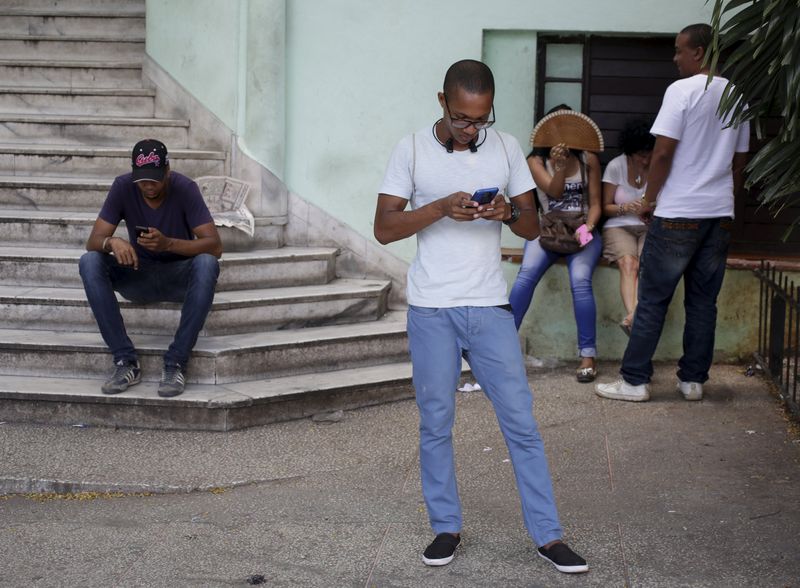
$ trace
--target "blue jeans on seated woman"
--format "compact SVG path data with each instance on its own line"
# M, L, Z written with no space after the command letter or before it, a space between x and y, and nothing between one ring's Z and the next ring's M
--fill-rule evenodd
M592 277L602 252L602 244L598 232L594 231L594 239L579 251L573 254L567 255L552 252L542 248L538 239L525 242L523 259L519 272L509 296L517 329L519 328L532 300L535 289L545 272L561 257L566 257L573 302L573 306L577 327L579 357L596 357L596 308L592 284Z

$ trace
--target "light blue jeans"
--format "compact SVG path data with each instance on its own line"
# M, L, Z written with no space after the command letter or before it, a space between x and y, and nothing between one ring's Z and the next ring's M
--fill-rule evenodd
M557 539L562 535L543 443L533 413L533 398L529 387L513 316L509 310L499 307L428 308L409 306L407 327L413 370L413 379L420 416L420 458L422 489L434 533L460 533L463 521L456 480L452 435L455 413L455 394L460 376L462 353L469 363L474 375L492 404L508 448L520 495L525 525L534 542L540 546Z
M526 241L522 263L517 277L509 295L516 326L518 330L531 303L536 287L546 271L561 257L566 257L573 302L573 308L577 326L578 351L579 357L596 357L596 308L592 284L592 277L602 252L602 243L598 232L594 231L594 239L578 252L570 255L564 255L546 250L541 247L538 240Z

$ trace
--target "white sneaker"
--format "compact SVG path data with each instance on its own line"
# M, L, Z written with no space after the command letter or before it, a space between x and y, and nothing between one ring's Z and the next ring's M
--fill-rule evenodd
M695 401L702 400L703 394L703 387L701 383L695 382L685 382L678 379L677 385L677 389L682 395L685 400L690 401Z
M632 385L621 379L620 380L606 384L597 384L595 387L596 394L606 398L620 400L637 402L648 401L650 397L650 384Z

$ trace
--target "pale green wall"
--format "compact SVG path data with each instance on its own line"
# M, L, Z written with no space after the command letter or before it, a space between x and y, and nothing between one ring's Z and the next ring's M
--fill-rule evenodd
M500 109L498 126L524 140L532 127L532 45L535 32L674 33L688 23L709 20L711 7L701 0L674 0L665 11L663 0L563 0L557 3L543 0L499 0L492 2L455 0L390 2L386 0L339 0L335 2L287 0L287 156L286 179L291 189L342 219L364 235L371 235L375 196L391 149L404 134L430 126L442 113L435 98L447 66L462 58L482 59L484 32L489 31L486 57L502 84L497 98ZM392 250L407 260L414 256L415 242L411 239L391 245Z
M279 177L283 177L285 150L285 0L146 0L147 53L236 134L240 148Z
M516 136L525 149L533 121L536 40L538 32L596 32L600 34L673 34L688 23L709 21L711 6L702 0L672 0L666 9L662 0L563 0L557 3L534 0L461 1L315 0L147 0L147 52L239 136L239 145L286 182L289 189L371 238L376 193L391 149L405 133L429 127L441 114L436 99L446 67L462 58L484 59L493 69L497 83L498 128ZM522 329L535 356L574 357L575 329L565 267L558 265L546 274ZM756 283L749 271L728 271L720 302L718 346L729 357L748 354L755 348L753 308L758 302ZM598 309L598 347L601 358L619 359L626 340L616 324L622 316L616 268L600 267L594 280ZM657 357L678 357L683 317L680 291L672 305ZM414 238L391 245L391 250L408 261L414 256ZM505 265L506 277L511 284L519 266ZM519 245L519 240L506 235L505 245Z
M528 353L536 357L568 359L577 356L577 336L567 271L565 264L557 264L548 271L538 285L530 308L525 317L521 331L527 341ZM759 283L750 270L728 269L718 301L718 315L714 357L718 361L733 361L751 356L757 348L757 322L759 298ZM619 293L619 274L616 268L601 266L595 270L593 285L597 309L597 349L603 376L615 375L627 343L627 338L617 324L623 319L624 311ZM663 333L655 356L656 360L676 359L681 355L684 319L682 283L677 288L666 319ZM506 263L505 272L507 281L512 284L519 267ZM788 274L790 279L800 282L800 274Z
M182 85L212 111L226 125L233 130L238 129L240 60L239 53L240 2L226 2L219 0L146 0L146 16L147 52Z

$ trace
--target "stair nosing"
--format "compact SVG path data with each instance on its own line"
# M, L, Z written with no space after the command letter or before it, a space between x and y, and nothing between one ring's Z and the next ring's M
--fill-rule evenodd
M76 145L41 144L0 143L0 154L29 155L71 155L90 156L99 155L116 157L121 156L130 157L131 148L123 146L98 146ZM184 148L173 148L168 152L176 159L226 159L227 153L223 151L219 151Z
M139 37L121 38L113 36L70 35L45 35L23 34L14 34L0 33L0 41L18 41L47 42L51 41L56 42L96 42L105 43L109 42L118 43L127 43L144 44L147 37Z
M77 60L73 59L67 60L52 60L40 59L20 58L18 59L0 59L0 67L34 67L63 68L75 68L82 69L87 68L110 69L142 69L142 62L128 59L119 61L111 61Z
M126 88L122 87L108 88L93 88L61 86L0 86L0 94L24 94L47 95L55 95L64 94L78 96L98 96L155 97L156 93L154 89L137 87Z
M46 8L39 9L33 8L14 9L12 8L2 8L0 11L0 17L5 16L16 16L25 17L29 16L60 17L65 17L70 18L74 17L115 18L145 18L147 14L143 11L119 11L86 9L86 10Z
M103 124L109 126L146 126L169 127L190 127L190 121L182 119L136 117L93 116L70 115L24 114L0 112L0 122L43 124L68 124L72 125L87 124Z

